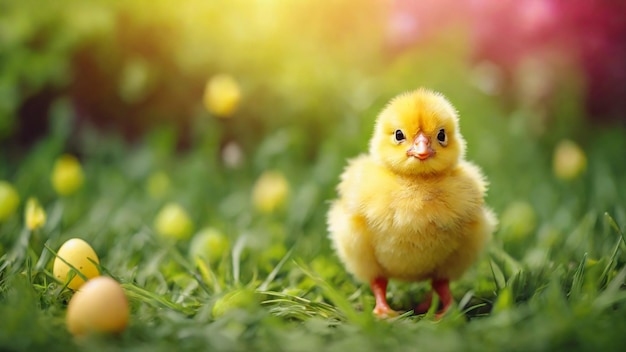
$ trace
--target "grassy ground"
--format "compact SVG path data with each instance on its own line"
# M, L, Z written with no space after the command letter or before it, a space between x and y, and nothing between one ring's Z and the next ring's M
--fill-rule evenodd
M2 168L19 189L40 199L49 218L42 230L30 231L23 226L23 216L17 214L0 225L0 238L5 252L0 259L0 345L3 350L286 350L453 350L617 350L623 346L626 308L624 245L626 174L623 163L624 131L591 127L583 145L588 157L588 170L572 182L555 178L552 168L552 144L513 127L517 118L487 114L462 127L469 143L469 157L483 166L491 182L488 201L500 216L501 226L483 259L462 279L452 285L456 307L439 322L431 314L416 316L409 313L385 322L372 318L373 299L368 287L357 282L347 275L330 249L325 230L326 201L334 197L334 185L347 157L366 146L366 138L342 139L339 131L330 134L312 160L287 151L298 141L287 129L266 137L240 167L227 168L220 161L217 138L196 139L190 151L175 153L162 132L154 132L139 143L127 144L112 136L90 135L81 142L86 183L76 195L57 197L48 182L52 162L62 150L63 133L52 133L23 156ZM101 260L101 271L122 283L131 305L130 325L123 334L74 339L66 330L64 316L71 292L55 281L51 273L53 253L67 238L82 237L94 247ZM189 254L190 239L174 240L156 234L153 222L160 208L172 200L187 210L196 231L209 225L228 237L230 245L213 261L195 261ZM260 212L250 199L255 180L267 168L278 170L287 178L290 190L283 206L274 212ZM392 282L389 292L391 306L408 312L427 290L425 284ZM209 135L218 123L203 121L199 135ZM161 184L153 177L160 172Z

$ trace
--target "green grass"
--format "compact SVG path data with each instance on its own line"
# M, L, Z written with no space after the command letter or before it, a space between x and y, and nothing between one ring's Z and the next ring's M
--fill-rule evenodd
M440 321L433 320L433 312L420 317L408 313L385 322L372 317L373 298L368 288L347 275L329 247L325 227L326 202L334 196L333 188L347 154L330 146L345 143L329 137L313 160L303 160L276 152L270 161L259 161L270 147L261 146L238 170L220 166L216 140L177 154L168 149L160 150L152 138L131 146L111 137L100 137L98 148L85 146L83 158L87 182L78 194L61 199L53 194L48 181L49 167L60 150L54 148L56 135L48 136L9 169L16 187L40 199L49 216L44 229L33 232L23 228L23 217L17 213L0 227L5 254L0 258L0 346L5 350L256 350L417 350L616 350L622 346L626 309L624 242L626 179L620 160L625 145L617 132L599 129L584 146L590 163L586 172L574 181L560 181L551 174L551 151L544 142L524 134L496 138L502 149L489 157L475 153L484 131L468 126L469 156L483 166L492 184L488 199L499 215L509 212L485 255L466 276L452 285L456 307ZM121 282L131 304L130 327L119 336L95 336L76 340L65 329L64 314L72 293L54 280L50 270L55 250L70 237L85 238L101 258L101 271ZM171 241L156 235L152 223L159 208L168 201L177 201L187 209L197 229L212 225L229 237L231 247L215 263L193 261L188 255L189 240ZM254 179L268 166L283 171L291 186L286 206L271 214L258 213L249 199ZM408 312L426 291L426 284L391 282L389 295L392 307ZM168 191L156 199L146 190L148 179L155 171L164 171L172 181ZM531 213L511 209L511 204L521 201L530 206ZM494 119L491 123L503 125L507 121Z

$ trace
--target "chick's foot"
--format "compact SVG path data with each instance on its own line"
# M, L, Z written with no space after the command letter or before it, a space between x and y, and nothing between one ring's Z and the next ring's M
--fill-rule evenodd
M436 313L435 318L439 319L445 314L452 304L453 298L450 291L449 286L449 280L445 279L438 279L432 281L432 287L439 297L439 301L442 303L442 308ZM430 308L432 304L432 300L433 290L427 293L425 300L414 308L414 314L423 314L427 312Z
M387 318L397 316L398 314L397 312L390 308L386 299L386 292L388 281L386 278L379 277L374 279L370 282L371 289L375 297L376 303L373 313L380 318Z
M437 279L432 282L433 289L437 294L442 304L442 308L438 311L436 315L435 314L436 319L440 319L447 311L450 307L452 303L453 299L449 286L449 280L445 279Z

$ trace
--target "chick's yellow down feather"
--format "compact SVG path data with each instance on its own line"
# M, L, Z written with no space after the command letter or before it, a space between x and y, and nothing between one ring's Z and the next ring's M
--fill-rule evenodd
M349 161L337 189L339 196L331 205L328 215L328 227L333 246L347 270L360 280L370 284L376 299L375 314L381 316L394 315L385 298L388 279L411 281L432 280L433 290L438 294L443 305L440 315L448 309L452 301L448 282L460 277L476 260L493 232L497 222L495 216L484 204L486 181L477 165L464 160L465 142L459 131L457 114L451 104L440 94L423 89L397 96L378 116L368 152ZM430 303L430 295L425 303L417 307L416 311L426 311Z

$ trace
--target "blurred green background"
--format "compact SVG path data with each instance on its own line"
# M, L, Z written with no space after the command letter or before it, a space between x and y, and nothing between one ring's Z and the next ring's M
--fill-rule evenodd
M107 271L125 285L133 306L130 332L113 346L125 347L159 338L176 346L176 330L190 333L189 348L203 344L201 324L223 338L212 342L217 350L255 346L263 350L274 337L287 321L308 321L311 346L359 344L350 325L338 328L334 339L321 327L345 321L364 327L350 316L348 307L361 311L373 302L369 291L344 273L326 240L325 214L346 159L365 151L377 113L397 94L424 86L443 93L460 112L461 130L468 143L468 158L482 167L491 184L487 201L501 220L488 257L453 289L457 302L467 296L486 305L466 316L481 317L497 306L495 317L465 328L461 334L484 334L492 346L561 347L581 338L563 310L591 319L577 308L595 302L622 267L624 246L617 235L626 223L626 176L625 37L624 5L610 1L570 5L551 0L516 1L289 1L78 1L0 0L0 179L9 182L19 195L20 203L0 224L0 314L7 317L0 343L16 350L57 341L62 350L71 340L60 332L68 294L52 287L49 272L53 256L43 245L56 249L70 237L83 237L94 247ZM289 304L265 301L272 316L287 318L281 323L234 314L222 320L206 312L222 294L243 287L293 294ZM214 282L192 281L207 272L187 255L200 230L209 227L223 234L228 243L219 263L209 263ZM65 153L76 156L84 172L84 184L72 195L61 195L50 182L56 160ZM183 221L188 233L159 236L158 213L172 204L180 205L188 219ZM27 198L37 197L48 216L40 232L27 230L24 211ZM392 283L390 302L407 310L423 288ZM449 337L459 323L452 321L441 326L416 324L421 336ZM306 266L348 300L347 306L330 291L306 275ZM546 288L554 286L556 292L582 292L560 312L561 297ZM516 341L517 320L532 316ZM455 334L446 347L463 347L463 337ZM618 292L615 301L611 315L625 311ZM265 336L250 327L252 321L266 323ZM415 331L403 324L395 335L404 338ZM286 334L277 339L294 348L298 342ZM32 323L43 330L35 335L22 330ZM29 272L28 287L16 283L23 272ZM543 323L542 313L565 316ZM37 293L17 298L10 292L31 292ZM97 340L91 346L104 347L110 342ZM288 310L301 304L306 314ZM549 332L532 341L538 330ZM609 313L601 321L616 322ZM585 282L579 268L588 268ZM425 346L438 346L433 338ZM496 325L510 330L494 331Z

